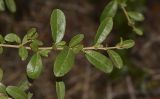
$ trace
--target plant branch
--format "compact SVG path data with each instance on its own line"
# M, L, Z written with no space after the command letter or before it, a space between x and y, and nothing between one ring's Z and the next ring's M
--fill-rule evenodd
M119 47L118 46L112 47L101 47L97 48L93 46L94 47L84 47L83 50L105 50L114 49L118 49ZM16 49L20 48L20 45L16 45L6 44L0 44L0 47L11 48L16 48ZM63 50L63 48L59 48L47 47L39 47L40 50L53 50L51 49L59 50ZM31 48L27 46L25 46L26 49L31 50Z

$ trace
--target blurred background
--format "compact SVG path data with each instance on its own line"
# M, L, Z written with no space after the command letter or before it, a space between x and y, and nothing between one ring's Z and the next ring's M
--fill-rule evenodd
M127 4L128 4L127 10L131 10L138 11L143 13L146 20L137 24L142 27L144 31L144 36L138 36L134 33L132 33L132 29L127 25L127 20L120 8L114 20L114 28L112 32L104 43L112 46L113 45L118 42L120 37L133 39L137 42L133 49L128 50L124 50L119 52L122 56L125 62L125 66L120 70L115 69L111 74L105 74L94 68L88 63L83 54L77 55L76 59L76 63L74 67L69 74L65 76L66 90L66 99L160 99L160 64L159 66L160 53L160 0L128 0ZM52 43L50 25L50 16L53 9L58 8L63 10L65 14L67 19L67 23L66 34L64 39L68 41L75 35L79 33L84 33L85 37L83 44L86 46L90 46L94 38L96 32L99 25L99 18L102 11L105 6L110 0L16 0L17 10L15 14L13 14L8 11L0 12L0 32L3 36L11 32L17 33L21 38L25 35L27 30L32 27L36 27L38 30L40 35L39 39L43 41L46 46L50 46ZM20 81L24 79L26 66L30 58L30 56L27 61L23 62L18 55L17 49L5 49L4 53L0 57L0 65L4 71L4 76L3 83L7 85L17 85ZM30 91L34 93L33 99L56 99L55 84L55 79L53 75L52 69L53 65L53 61L58 52L59 51L50 53L49 58L43 58L44 69L41 77L34 81Z

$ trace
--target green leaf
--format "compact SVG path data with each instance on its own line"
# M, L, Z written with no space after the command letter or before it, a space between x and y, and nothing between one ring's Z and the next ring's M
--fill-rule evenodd
M0 93L6 94L6 86L4 84L0 83Z
M112 18L106 18L100 25L96 34L94 44L98 44L97 43L99 44L103 42L109 34L111 31L113 27L113 22Z
M143 14L142 14L138 12L137 12L129 11L131 12L127 12L130 17L134 20L137 21L143 21L144 19L144 18Z
M3 71L0 67L0 83L2 81L3 77Z
M29 92L27 96L27 99L32 99L33 95L33 94Z
M44 45L43 44L43 42L39 40L33 40L31 44L30 45L31 49L35 52L39 51L38 50L38 46Z
M83 34L79 34L75 36L74 36L69 43L69 47L73 47L77 45L84 39L84 35Z
M38 45L37 44L32 42L30 45L30 46L32 50L32 51L37 52L38 50Z
M3 0L0 0L0 11L5 11L5 5Z
M67 43L65 41L61 41L57 43L56 42L56 46L63 46Z
M123 65L123 61L120 55L116 52L112 50L107 50L107 52L113 63L116 67L120 69L120 67L121 69Z
M23 61L27 59L28 55L28 53L27 49L23 46L22 45L19 49L19 55Z
M5 41L2 35L0 35L0 42L1 44L5 43Z
M37 29L35 28L30 28L27 32L28 37L31 37L35 35L36 32L37 34Z
M55 11L54 9L51 15L50 24L51 25L52 37L55 42L56 43L60 42L63 38L64 36L66 24L66 21L64 13L60 10L59 9L55 9Z
M27 66L27 74L29 78L34 79L38 78L40 75L42 71L43 66L42 65L42 60L40 55L38 54L40 53L37 53L33 55L30 61Z
M119 49L127 49L133 47L135 44L134 40L126 40L122 42L117 44L116 46L121 48Z
M8 86L6 89L7 93L11 96L16 99L27 99L27 95L24 91L19 88L15 86Z
M65 95L65 86L64 82L60 81L62 82L56 82L56 91L58 99L64 99Z
M42 46L43 44L43 42L39 40L35 39L37 40L33 40L33 44L34 43L37 45Z
M80 52L83 48L84 46L81 44L78 45L72 48L73 52L76 54Z
M14 0L5 0L6 5L10 12L15 13L16 11L16 5Z
M30 85L31 85L28 80L22 80L19 84L18 86L21 90L25 91L29 89Z
M48 49L43 50L39 51L40 55L46 57L48 57L48 54L52 51Z
M141 35L139 36L143 35L143 33L142 29L135 27L134 26L133 30L136 34Z
M106 73L110 73L113 69L113 65L111 61L104 55L98 52L91 50L85 51L86 54L85 55L88 61L98 69Z
M108 17L112 17L112 19L115 15L117 11L118 5L117 0L114 0L110 1L108 5L107 4L103 11L100 18L100 20L102 23L104 19Z
M21 42L20 38L15 34L13 33L9 33L11 34L7 34L5 37L5 40L9 42L15 42L20 44Z
M54 70L53 70L56 77L61 77L68 73L71 69L74 63L75 56L73 52L70 48L66 46L65 48L64 46L64 48L56 58L54 65Z
M29 40L33 40L37 38L38 36L37 29L36 28L32 28L28 30L26 35L24 37L22 41L22 43L25 43Z

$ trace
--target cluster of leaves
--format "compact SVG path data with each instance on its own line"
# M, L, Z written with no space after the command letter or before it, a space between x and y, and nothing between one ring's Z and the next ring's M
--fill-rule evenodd
M15 13L16 11L16 5L14 0L0 0L0 11L5 11L6 9L7 8L10 12Z
M85 54L86 59L96 68L101 71L105 73L111 73L114 67L114 66L119 69L123 67L123 61L121 57L116 51L117 50L127 49L133 47L135 43L134 42L133 40L124 40L121 38L120 42L119 42L112 47L104 46L102 45L103 41L107 38L111 31L113 27L113 19L117 11L118 7L118 6L123 7L127 5L123 2L126 0L112 0L105 8L100 18L100 24L96 33L93 45L90 47L84 47L82 43L81 42L84 38L84 34L78 34L73 37L68 44L63 39L65 33L66 23L66 19L64 14L61 10L57 9L53 10L50 21L51 29L52 33L53 43L51 47L40 47L44 44L43 43L42 41L38 40L38 34L36 28L30 28L22 40L19 36L14 33L11 33L7 34L4 38L1 34L0 37L0 50L1 54L3 51L3 47L9 47L18 48L19 50L19 55L23 61L27 59L28 55L28 50L30 50L34 52L34 53L29 62L27 66L26 72L29 79L34 79L38 78L41 74L43 69L42 58L43 57L48 57L49 52L51 52L51 50L61 50L61 51L56 58L53 65L53 72L56 78L61 78L65 76L72 68L74 66L75 58L76 55L81 52ZM10 96L16 99L31 99L32 95L28 90L31 84L28 80L25 80L17 86L9 86L7 87L1 83L0 86L0 93L4 94L0 97L1 98L6 99ZM58 98L59 99L64 99L65 95L65 84L63 80L59 80L57 81L56 82L56 90ZM131 12L127 12L127 18L129 17L137 21L142 20L142 15L138 13ZM108 55L109 56L104 55L97 50L105 50ZM3 72L4 71L0 70L0 79L2 80L3 76ZM11 45L6 43L15 43L18 45Z

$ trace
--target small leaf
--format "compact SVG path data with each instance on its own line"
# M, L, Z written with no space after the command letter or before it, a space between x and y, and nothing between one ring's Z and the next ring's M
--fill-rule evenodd
M27 95L24 91L19 88L15 86L8 86L6 89L7 93L11 96L16 99L27 99Z
M42 71L43 66L42 65L42 60L40 55L38 54L40 53L37 53L33 55L30 61L27 66L27 74L29 78L34 79L38 78L40 75Z
M140 28L134 27L133 30L136 34L141 35L143 35L143 32Z
M72 49L75 54L79 53L83 48L84 46L81 44L78 45L73 48Z
M32 28L28 30L26 35L24 37L22 41L22 43L25 43L29 40L33 40L37 38L38 36L37 29L36 28Z
M6 94L6 86L4 84L0 83L0 93Z
M65 86L64 82L60 81L62 82L56 82L56 91L58 99L64 99L65 95Z
M43 44L43 42L39 40L35 39L37 40L33 40L33 44L34 43L37 45L42 46Z
M0 42L1 44L5 43L5 41L2 35L0 35Z
M31 43L30 46L32 50L32 51L37 52L38 50L38 45L34 43Z
M34 36L37 31L37 29L35 28L30 28L27 32L28 37L30 37Z
M67 43L65 41L61 41L57 43L56 42L56 46L63 46Z
M27 96L27 99L32 99L33 95L34 94L29 92Z
M13 33L9 33L11 34L7 34L5 37L5 40L9 42L15 42L20 44L21 42L20 38L15 34Z
M127 49L133 47L135 44L134 40L127 40L123 41L121 44L119 43L115 46L120 47L120 49Z
M131 12L127 12L130 17L134 20L137 21L143 21L144 19L144 18L143 14L142 14L138 12L137 12L129 11Z
M19 84L18 86L21 90L25 91L29 89L30 85L29 81L27 80L22 80Z
M48 57L48 54L52 51L50 50L46 49L48 50L43 50L39 51L40 55L46 57Z
M5 0L6 5L10 12L15 13L16 11L16 5L14 0Z
M0 0L0 11L5 11L5 5L3 0Z
M28 53L27 49L23 46L22 45L19 49L19 55L23 61L27 59L28 55Z
M84 39L84 35L83 34L79 34L75 36L74 36L69 43L69 47L73 47L77 45Z
M2 81L3 77L3 71L0 67L0 83Z
M116 52L112 50L108 50L107 53L108 51L109 56L111 59L113 63L116 67L120 69L120 67L121 69L123 65L123 61L120 55Z
M30 45L31 49L35 52L39 51L38 50L38 46L44 45L43 44L43 42L39 40L33 40L31 44Z
M117 11L118 5L117 0L114 0L110 1L108 5L107 4L103 11L100 18L100 20L102 23L104 19L108 17L112 17L112 19L115 15Z
M53 70L56 77L62 77L63 76L70 71L74 63L75 56L73 52L70 48L66 46L65 48L64 46L64 48L56 58L54 65L54 70Z
M112 18L106 18L100 25L96 34L94 44L98 44L97 43L99 44L103 42L109 34L111 31L113 26L113 22Z
M64 13L60 10L58 9L56 9L52 11L50 22L52 33L52 37L55 42L56 43L60 42L63 38L64 36L66 24L66 21Z
M98 69L106 73L110 73L111 72L113 68L113 64L112 63L107 57L100 53L92 50L85 51L86 54L85 55L88 61Z

